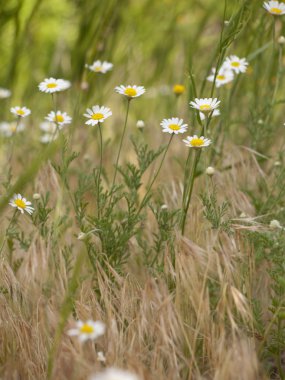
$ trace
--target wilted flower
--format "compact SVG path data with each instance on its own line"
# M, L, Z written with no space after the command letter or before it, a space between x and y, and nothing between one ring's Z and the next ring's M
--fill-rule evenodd
M87 113L83 115L90 120L86 120L85 124L95 126L96 124L104 122L104 120L112 115L112 111L108 108L103 106L95 105L97 106L93 106L92 109L87 109L86 111Z
M21 194L15 194L11 200L10 199L9 205L10 205L15 208L16 208L23 214L25 210L28 214L32 214L35 208L31 207L31 202L27 201Z
M121 86L117 86L115 89L116 92L125 96L129 98L130 99L138 97L145 93L145 89L143 86L129 85L128 86L120 85Z
M78 338L80 342L84 342L88 340L94 340L101 336L105 333L106 327L104 323L100 321L96 321L88 320L86 323L80 320L76 322L76 327L73 329L68 330L67 334L71 336L78 336Z

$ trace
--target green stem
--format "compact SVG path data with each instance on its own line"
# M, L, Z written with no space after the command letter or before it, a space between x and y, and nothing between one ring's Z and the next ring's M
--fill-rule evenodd
M99 172L97 182L97 204L98 218L100 218L100 201L99 197L100 191L101 173L102 171L103 153L103 143L102 134L101 125L102 124L98 123L100 139L100 161Z
M189 183L189 190L186 192L188 193L186 196L186 204L183 208L182 213L181 228L181 232L183 236L185 231L186 218L188 211L191 199L194 184L196 168L198 164L200 157L201 153L201 149L197 150L196 150L191 172Z
M145 203L151 190L153 185L157 178L159 174L166 156L168 150L174 135L175 134L172 134L166 147L162 158L159 166L150 184L138 209L137 214L138 215L143 207L145 206Z
M130 102L131 99L128 99L127 102L127 108L125 120L123 131L120 142L119 149L115 165L115 171L112 183L111 190L112 191L115 184L118 169L118 165L120 156L126 129L128 117L129 112ZM111 202L112 197L111 195L110 202Z

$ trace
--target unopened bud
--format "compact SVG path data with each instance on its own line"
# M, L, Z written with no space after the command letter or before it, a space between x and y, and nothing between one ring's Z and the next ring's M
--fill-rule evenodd
M209 176L213 176L215 173L215 169L212 167L210 166L206 168L206 174Z
M42 196L38 193L34 193L33 195L33 199L35 200L39 200L41 197Z
M136 124L137 128L144 128L145 126L145 124L143 120L138 120Z
M280 36L278 39L278 43L281 45L284 45L285 43L285 37L284 36Z

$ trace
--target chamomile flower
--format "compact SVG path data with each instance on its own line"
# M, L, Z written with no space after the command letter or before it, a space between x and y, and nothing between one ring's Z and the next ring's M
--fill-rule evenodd
M50 143L58 138L58 132L54 132L56 133L47 133L43 134L40 138L40 142L44 144L46 144Z
M103 371L95 374L88 379L90 380L139 380L140 378L135 374L131 372L112 367L108 368L107 368Z
M0 133L6 137L10 137L16 133L23 131L25 129L25 125L16 121L12 121L14 122L1 122L0 125Z
M193 148L201 148L209 146L211 144L211 140L208 139L203 136L197 137L199 136L195 135L193 136L189 136L185 139L183 141L186 145L187 146Z
M3 88L0 88L0 99L2 99L9 98L11 95L11 91L7 89Z
M59 125L71 124L72 118L69 116L68 116L66 112L57 111L56 113L53 111L51 111L45 119L51 122L53 122Z
M47 93L51 93L59 92L65 90L71 86L70 82L62 79L57 79L50 77L52 78L47 78L42 82L38 85L40 91Z
M215 109L212 113L212 117L216 117L220 115L220 111L219 109ZM199 112L200 118L202 121L205 120L206 116L205 115L203 112Z
M40 138L40 142L44 143L42 144L47 144L57 139L58 137L58 131L63 128L63 125L60 124L56 125L55 123L47 121L40 123L40 128L44 133Z
M96 105L91 108L93 109L87 109L86 111L87 113L83 115L89 119L89 120L86 121L85 124L95 126L96 124L104 122L106 118L107 118L112 115L112 111L108 108L103 106Z
M191 107L196 109L202 112L206 113L211 112L219 107L220 103L217 98L199 98L201 99L195 98L195 101L191 101L190 104Z
M24 211L31 215L33 213L34 209L35 208L31 207L31 202L27 201L21 194L15 194L11 200L10 199L9 205L13 206L11 207L17 208L23 215Z
M218 88L234 80L234 74L232 70L226 69L223 67L221 68L220 68L215 78L215 73L216 69L214 67L212 70L212 74L209 76L207 78L208 81L213 82L215 79L215 86Z
M61 87L61 90L65 90L71 87L71 82L67 80L59 79L58 80L58 81Z
M57 126L55 123L47 121L40 123L40 126L39 126L41 130L47 133L55 133L56 130L61 129L62 126L61 125Z
M263 3L263 7L270 13L273 15L281 15L285 14L285 4L277 1L269 1Z
M22 118L27 116L31 114L31 113L30 109L29 109L25 107L21 107L18 106L10 108L10 112L19 117L23 117Z
M160 124L162 128L162 131L167 133L174 134L172 133L177 134L186 132L187 128L187 124L183 124L183 119L176 118L172 118L170 119L163 119L161 123Z
M177 96L178 96L184 93L185 91L185 86L181 84L175 84L173 87L173 93Z
M113 64L106 61L103 61L97 60L91 65L85 65L85 67L89 69L89 70L97 73L101 73L104 74L113 69Z
M223 68L228 70L232 70L237 74L241 73L245 73L247 69L248 65L248 63L245 58L239 58L238 56L232 55L231 56L226 58L225 62L223 64Z
M116 92L125 96L129 98L130 99L138 97L145 93L145 89L143 86L129 85L128 86L120 85L121 86L117 86L115 89Z
M105 333L106 327L104 323L100 321L96 321L88 320L86 323L80 320L76 322L76 328L68 330L67 334L70 336L78 336L78 338L80 342L84 342L88 340L94 340L101 336Z

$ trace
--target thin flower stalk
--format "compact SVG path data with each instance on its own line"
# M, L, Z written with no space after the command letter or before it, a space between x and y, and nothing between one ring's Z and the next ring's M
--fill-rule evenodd
M150 183L146 193L145 194L142 201L141 202L140 206L138 208L137 215L139 214L142 209L145 205L146 202L149 194L151 190L153 185L155 182L159 174L168 151L174 135L172 133L168 143L166 147L162 158L159 166L151 182Z

